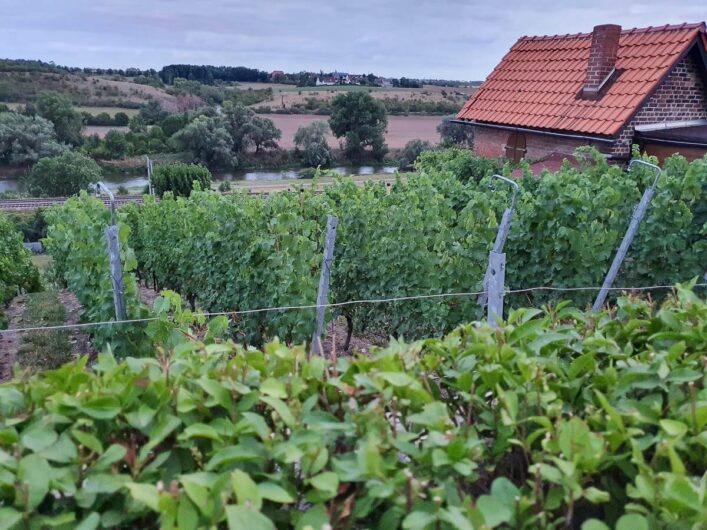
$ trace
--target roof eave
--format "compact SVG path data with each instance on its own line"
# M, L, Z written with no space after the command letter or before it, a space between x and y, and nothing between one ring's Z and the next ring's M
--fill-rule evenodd
M519 126L462 119L455 119L451 121L454 123L505 130L516 132L534 133L535 134L594 142L613 143L616 139L616 135L602 135L572 131L553 130Z

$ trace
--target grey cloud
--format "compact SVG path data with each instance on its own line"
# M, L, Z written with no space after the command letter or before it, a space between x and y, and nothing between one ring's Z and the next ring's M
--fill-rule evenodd
M398 76L480 79L486 76L508 49L522 35L588 32L596 24L611 22L628 27L699 21L707 18L703 0L684 0L669 5L657 0L595 0L591 2L499 0L359 0L355 2L339 0L271 0L259 2L231 0L0 0L0 55L16 58L36 58L77 66L156 67L175 62L245 65L265 69L301 70L335 69Z

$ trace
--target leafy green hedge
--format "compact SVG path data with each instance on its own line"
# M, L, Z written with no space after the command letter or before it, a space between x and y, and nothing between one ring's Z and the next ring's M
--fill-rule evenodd
M31 291L38 290L40 286L39 272L31 260L31 253L24 248L22 235L6 215L0 212L0 314L2 310L2 305L16 295L20 289Z
M210 171L205 167L193 164L174 163L170 164L158 165L153 174L152 181L156 194L161 197L165 192L170 191L176 196L181 196L188 197L192 191L194 181L198 182L201 189L210 189L212 177Z
M588 315L562 304L550 310L524 309L514 310L499 331L482 324L464 324L446 337L407 344L398 341L368 355L329 361L273 341L260 352L217 339L227 324L223 316L207 324L178 309L173 319L186 329L166 319L150 324L152 338L162 345L154 358L131 358L119 363L106 353L88 371L85 358L54 371L0 385L0 520L3 528L203 528L258 529L351 528L409 529L564 528L637 530L650 528L687 529L707 525L707 396L704 353L707 349L707 303L681 286L659 309L637 298L621 298L614 314ZM169 293L154 304L160 315L179 304ZM186 337L205 334L204 343Z

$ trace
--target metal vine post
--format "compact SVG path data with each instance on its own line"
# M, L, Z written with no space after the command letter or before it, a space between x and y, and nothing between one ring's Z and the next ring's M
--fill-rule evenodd
M592 312L598 312L603 306L609 291L617 275L621 265L644 217L648 207L655 193L656 187L659 179L662 174L661 168L654 164L638 159L634 159L629 163L628 170L629 172L634 165L644 165L654 170L656 175L651 186L645 190L641 199L634 211L628 228L621 243L602 285L602 287L592 307Z
M319 355L323 354L321 339L323 329L326 310L326 306L328 299L329 282L335 242L338 223L338 218L331 216L327 216L327 226L323 256L316 305L316 313L315 328L311 343L311 352Z
M113 193L104 183L100 181L96 183L96 188L97 196L102 189L109 197L111 208L111 225L107 227L105 232L106 238L110 269L110 274L113 290L113 295L116 318L117 321L127 320L127 316L125 304L125 294L122 265L120 258L119 229L116 223L115 198Z
M483 282L484 294L478 297L478 302L482 307L487 304L487 319L490 325L497 326L497 317L503 318L503 303L505 284L505 255L503 251L508 235L517 197L519 186L514 180L494 173L491 178L497 178L513 186L514 190L509 207L504 211L491 252L489 254L489 260Z

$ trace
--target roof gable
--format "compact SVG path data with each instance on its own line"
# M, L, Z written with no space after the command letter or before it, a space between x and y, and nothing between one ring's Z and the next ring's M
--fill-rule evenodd
M521 37L456 116L460 119L523 127L569 131L608 136L617 134L655 89L671 69L698 39L705 41L705 23L639 29L625 30L621 33L616 64L617 73L607 90L598 100L581 99L578 95L584 84L591 43L591 34L536 37Z

